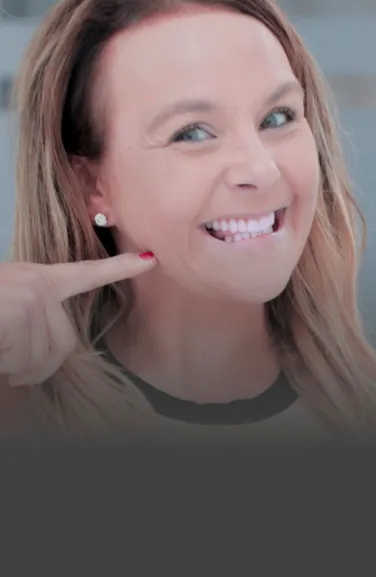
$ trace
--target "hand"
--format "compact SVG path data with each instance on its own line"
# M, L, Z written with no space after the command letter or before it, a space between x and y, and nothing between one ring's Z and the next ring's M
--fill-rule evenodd
M156 263L155 257L147 255L147 259L134 254L122 254L122 255L94 261L49 265L22 263L0 263L0 374L7 375L9 384L13 386L42 383L56 372L71 352L76 348L77 336L61 303L74 296L115 282L134 277L151 269Z

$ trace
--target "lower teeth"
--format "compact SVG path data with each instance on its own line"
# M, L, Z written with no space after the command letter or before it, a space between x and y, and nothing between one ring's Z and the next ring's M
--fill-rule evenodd
M223 240L228 243L237 242L244 240L247 240L251 238L255 238L262 235L273 233L273 227L271 227L263 231L248 233L237 233L233 235L226 235L223 239L219 239L219 240Z

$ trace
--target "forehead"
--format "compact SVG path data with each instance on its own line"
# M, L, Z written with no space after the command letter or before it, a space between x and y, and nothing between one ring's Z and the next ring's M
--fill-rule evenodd
M261 82L266 90L273 89L278 82L294 78L288 58L276 37L261 23L254 18L227 9L195 7L188 11L161 15L151 18L120 33L110 40L102 56L100 67L109 89L129 99L139 99L141 93L144 100L157 98L158 94L170 93L177 97L199 95L203 90L216 94L226 86L235 90L241 76L244 89L246 81L254 91Z

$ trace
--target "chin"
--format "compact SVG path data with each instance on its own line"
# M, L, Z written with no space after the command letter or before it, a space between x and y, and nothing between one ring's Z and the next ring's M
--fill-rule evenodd
M227 285L216 286L213 292L217 298L235 302L240 302L251 305L263 305L273 300L283 293L287 286L291 277L291 276L280 279L265 279L264 282L259 282L256 284L253 282L246 285L231 286Z

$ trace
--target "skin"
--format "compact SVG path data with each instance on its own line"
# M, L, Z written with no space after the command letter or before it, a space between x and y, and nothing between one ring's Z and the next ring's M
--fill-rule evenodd
M96 184L86 202L92 219L97 212L106 213L120 252L150 250L156 255L157 264L152 271L135 279L136 305L126 325L120 322L109 336L109 343L114 353L124 364L157 387L182 398L218 402L254 396L272 384L280 369L278 358L271 345L265 324L265 304L284 290L303 252L315 213L320 177L316 147L312 133L304 115L304 98L285 53L276 38L256 19L221 9L194 8L187 12L159 16L120 34L111 40L102 56L100 68L107 123L106 152L99 164L90 166ZM202 230L203 223L226 216L257 216L287 206L283 228L278 234L237 244L229 244L215 240ZM176 113L157 120L174 103L187 99L205 101L207 108ZM190 123L200 123L200 127L185 133L186 141L170 142L174 134Z
M29 438L37 431L41 432L40 414L35 414L28 401L28 396L23 394L26 389L21 385L34 385L42 383L56 372L76 346L77 335L62 305L65 300L85 292L144 273L156 265L156 259L128 253L97 261L93 261L46 265L13 262L0 264L0 435L9 434Z

